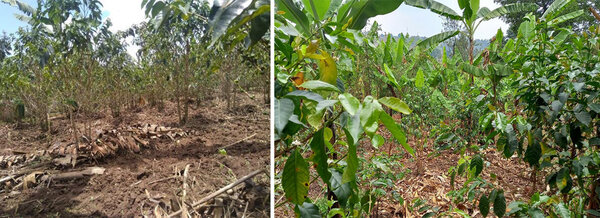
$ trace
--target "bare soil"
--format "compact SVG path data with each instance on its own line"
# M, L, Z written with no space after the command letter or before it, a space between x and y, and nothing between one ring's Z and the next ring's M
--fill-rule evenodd
M150 146L137 152L122 150L111 156L84 161L73 167L58 166L47 161L43 151L48 150L56 141L72 141L70 120L64 117L52 120L52 128L49 133L43 132L36 126L9 124L0 124L0 157L21 154L40 157L31 162L17 163L9 167L0 168L0 179L24 171L38 171L36 183L28 188L0 185L0 217L37 217L41 216L64 217L130 217L166 215L179 210L183 193L184 168L189 164L185 203L189 205L244 176L256 170L264 169L265 172L219 196L195 213L188 207L189 213L196 216L217 215L224 216L269 217L269 167L269 106L257 102L244 95L237 102L238 107L227 111L224 101L218 99L206 100L196 109L190 109L189 121L183 126L179 126L175 104L167 101L164 111L160 112L154 107L146 105L134 110L124 112L117 119L106 113L89 119L93 130L104 130L141 124L153 124L169 127L175 127L195 133L174 140L162 139L150 140ZM91 166L105 168L104 174L68 180L38 181L41 176L81 170ZM254 134L256 136L240 142L220 152L218 148L236 142Z

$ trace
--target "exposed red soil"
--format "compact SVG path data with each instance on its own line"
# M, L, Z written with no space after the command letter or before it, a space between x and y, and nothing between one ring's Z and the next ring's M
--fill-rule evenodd
M246 96L241 96L237 102L239 106L230 111L225 108L225 103L217 99L204 102L196 109L190 109L190 120L183 126L179 126L175 104L168 102L163 113L148 105L134 111L125 112L118 118L114 118L109 115L101 114L91 119L92 129L110 129L137 124L146 123L179 128L197 133L175 140L162 139L150 141L151 146L137 153L129 151L120 151L115 155L79 164L73 169L69 167L59 167L49 164L38 166L31 164L16 168L0 169L0 179L18 170L34 169L49 173L54 173L78 170L93 166L106 168L104 174L66 181L54 181L48 184L37 184L34 188L25 189L21 188L0 190L0 217L33 217L46 216L69 217L128 217L171 213L179 209L182 194L183 172L186 166L190 164L187 180L188 185L185 203L189 205L242 177L256 170L269 168L269 106L255 102ZM53 119L51 133L44 133L35 126L8 124L0 124L0 155L10 155L16 152L33 153L48 149L56 141L72 141L69 118ZM236 196L239 201L232 200L231 214L241 216L243 211L247 217L269 217L269 178L265 172L253 178L253 182L243 183L220 197L227 202L229 196ZM240 140L253 134L257 136L227 148L225 154L219 152L218 148ZM247 208L239 208L238 203L242 205L247 204Z

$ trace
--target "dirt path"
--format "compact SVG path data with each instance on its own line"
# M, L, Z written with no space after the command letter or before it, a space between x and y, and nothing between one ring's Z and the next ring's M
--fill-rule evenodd
M223 102L216 100L208 101L196 110L191 110L189 123L178 128L196 133L174 140L162 139L150 140L150 146L137 153L128 151L120 151L112 156L84 162L78 165L73 169L69 167L59 167L48 164L38 170L55 173L79 170L92 166L105 168L104 174L90 176L79 179L61 181L41 182L32 188L5 188L0 191L0 217L27 216L92 217L138 216L143 215L168 214L179 210L183 193L184 168L189 165L186 180L187 185L185 203L190 204L257 169L269 169L269 105L254 105L251 100L245 99L239 102L240 107L232 112L226 112ZM265 174L260 174L251 181L241 185L218 197L211 205L223 205L218 207L203 207L203 215L220 213L240 216L244 214L250 217L269 217L269 177ZM48 149L52 142L68 140L70 136L67 118L54 120L51 134L42 133L34 126L17 128L14 124L0 126L0 155L11 155L16 152L33 153ZM177 114L173 103L167 103L165 111L161 112L148 106L134 112L125 113L118 119L103 115L92 120L93 129L109 129L143 123L148 123L172 127L177 125ZM12 166L0 170L0 179L14 171L26 169L35 164L27 164L23 167ZM256 136L227 148L225 152L219 152L217 148L230 144L253 134Z

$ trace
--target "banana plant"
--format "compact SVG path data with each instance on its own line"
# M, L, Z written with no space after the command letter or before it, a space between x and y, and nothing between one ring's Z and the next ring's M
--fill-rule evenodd
M334 33L329 35L335 35L341 33L344 29L362 30L366 25L368 19L376 16L390 13L398 8L403 2L403 0L394 1L382 0L352 0L344 2L340 0L302 0L300 3L293 0L275 0L278 11L282 16L280 20L285 25L288 23L284 20L290 21L292 25L287 27L293 28L298 34L309 36L324 29ZM324 22L333 22L329 25L323 25ZM332 26L336 28L332 31Z
M393 134L389 140L397 141L409 154L414 155L414 151L408 143L403 128L384 110L384 106L404 114L410 114L411 110L406 103L395 97L371 96L369 91L359 98L352 94L356 86L352 78L371 75L374 61L363 61L377 47L371 37L367 37L360 31L368 18L390 11L386 6L399 6L402 1L349 1L342 4L341 1L289 0L277 0L275 22L275 98L274 112L276 155L281 172L276 175L281 183L276 185L283 195L277 206L288 205L293 208L297 215L304 217L352 217L369 215L378 197L362 184L371 186L369 181L361 181L359 174L362 163L358 145L361 139L367 139L380 146L385 140L377 131L380 127L379 122ZM315 183L318 178L323 184L324 196L307 196L310 184ZM316 205L315 201L325 199L332 203L324 210ZM312 179L310 175L315 171L318 177ZM369 69L358 69L357 65L364 66Z
M467 35L469 39L469 59L471 64L473 63L474 33L482 22L497 18L507 14L537 10L537 5L530 3L516 3L504 5L498 8L491 10L486 7L480 7L480 0L458 0L459 7L462 11L462 15L456 12L447 6L434 0L407 0L405 4L420 8L427 9L435 13L448 18L462 22L466 29L466 31L462 33Z
M268 0L214 0L210 13L206 14L200 13L190 6L196 5L193 1L187 0L177 0L170 2L167 1L143 0L141 6L145 11L146 15L152 17L155 28L162 26L164 22L172 17L176 17L183 20L187 20L193 17L205 21L209 21L201 26L207 38L210 36L211 43L209 47L213 47L216 42L224 36L235 35L234 45L243 41L241 40L250 41L253 45L265 36L270 24L270 5ZM237 31L243 26L249 24L249 31Z

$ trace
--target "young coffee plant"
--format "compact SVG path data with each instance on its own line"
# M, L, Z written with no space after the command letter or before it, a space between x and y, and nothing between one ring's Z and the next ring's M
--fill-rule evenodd
M381 123L404 148L407 152L414 154L413 150L407 143L405 132L393 117L384 110L384 106L407 115L411 112L407 104L393 96L371 96L370 92L355 89L351 77L362 73L361 69L357 69L362 63L360 57L368 53L361 48L373 45L362 40L365 36L360 31L366 24L368 18L393 11L402 2L358 1L351 1L340 4L340 1L307 1L277 0L276 5L278 13L276 17L275 40L276 63L275 70L276 81L275 94L275 133L277 156L283 166L279 165L277 176L286 201L278 202L280 207L288 202L299 216L321 216L350 217L369 215L376 200L374 194L366 188L369 182L363 183L357 176L362 156L357 150L364 138L376 144L382 144L385 139L377 133ZM309 196L310 184L322 184L321 196ZM314 203L325 197L329 203L319 207ZM374 68L381 67L373 62L366 61ZM355 97L356 94L362 95L362 101Z

